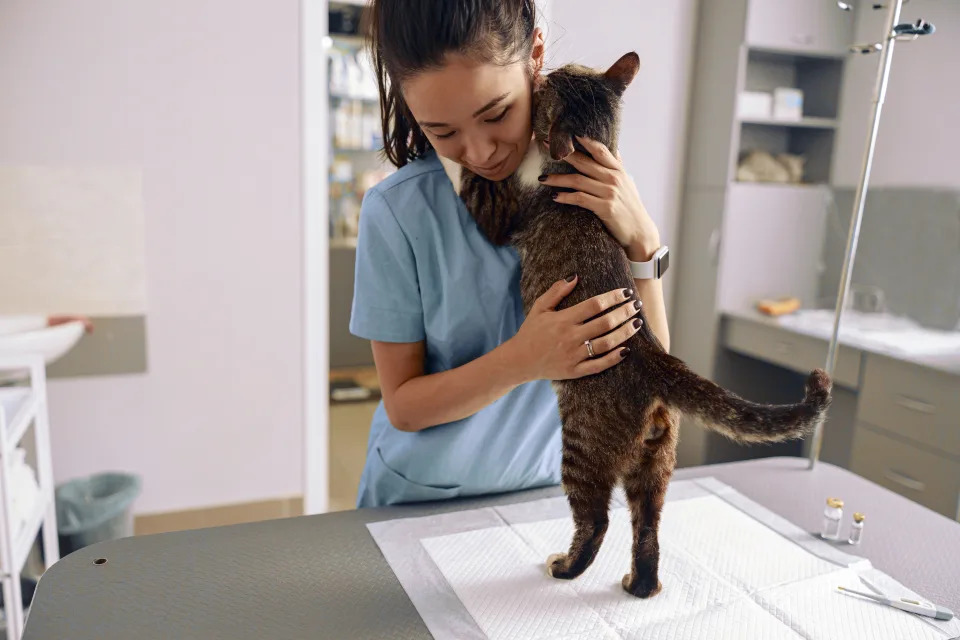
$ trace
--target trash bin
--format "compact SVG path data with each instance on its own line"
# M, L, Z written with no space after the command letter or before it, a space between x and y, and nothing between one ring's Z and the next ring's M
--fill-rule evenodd
M132 506L141 489L141 479L135 475L123 473L107 472L73 480L56 487L55 494L58 533L61 557L86 546L100 542L133 535L133 519Z

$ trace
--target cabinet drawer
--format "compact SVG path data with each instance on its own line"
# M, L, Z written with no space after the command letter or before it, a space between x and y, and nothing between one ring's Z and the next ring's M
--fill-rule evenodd
M827 342L814 337L802 335L783 328L735 317L727 317L725 324L724 344L727 348L805 374L816 368L825 367L828 346ZM840 346L836 369L834 376L835 383L854 389L859 386L860 354L858 350Z
M844 55L853 37L853 13L840 11L835 0L749 0L746 29L746 41L750 46L828 55Z
M863 386L859 401L858 418L875 426L898 434L905 438L926 444L950 455L960 457L960 377L898 360L870 354L866 356Z
M811 50L816 47L819 28L819 0L750 0L748 7L746 37L747 43L754 46L795 50Z
M944 515L953 519L958 519L958 500L960 496L960 463L920 450L874 430L862 423L858 423L855 436L851 468L857 474Z

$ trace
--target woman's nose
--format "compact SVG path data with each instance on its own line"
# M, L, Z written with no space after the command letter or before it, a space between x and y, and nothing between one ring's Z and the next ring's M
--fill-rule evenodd
M464 163L470 165L478 167L485 167L493 163L496 148L496 144L494 140L485 136L474 136L464 140L463 156L462 156Z

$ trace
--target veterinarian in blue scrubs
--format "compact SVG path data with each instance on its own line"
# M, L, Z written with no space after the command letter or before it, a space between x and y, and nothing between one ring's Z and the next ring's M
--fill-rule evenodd
M617 365L621 360L619 345L632 335L632 298L640 297L649 323L665 347L669 342L660 280L637 280L635 292L613 291L588 301L615 317L621 326L610 334L610 348L591 357L585 342L602 336L584 334L584 308L554 309L577 285L576 273L556 283L525 317L519 292L520 264L514 249L492 245L475 224L441 165L440 156L490 180L503 180L518 170L531 142L532 93L544 61L544 38L537 26L534 0L373 0L371 20L375 66L386 92L383 128L386 154L400 170L366 193L361 211L351 332L371 341L384 399L374 415L357 505L365 507L493 493L559 484L561 453L560 420L550 380L583 377ZM577 153L568 160L584 175L544 177L545 185L569 188L556 199L595 211L634 262L648 261L660 247L659 233L617 157L603 146L582 138L591 156Z

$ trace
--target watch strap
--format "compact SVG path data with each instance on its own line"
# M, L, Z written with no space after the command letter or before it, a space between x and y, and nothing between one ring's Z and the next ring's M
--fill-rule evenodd
M639 262L630 261L631 273L635 279L657 279L661 278L667 267L667 260L663 259L668 255L669 250L667 246L661 246L649 261Z

